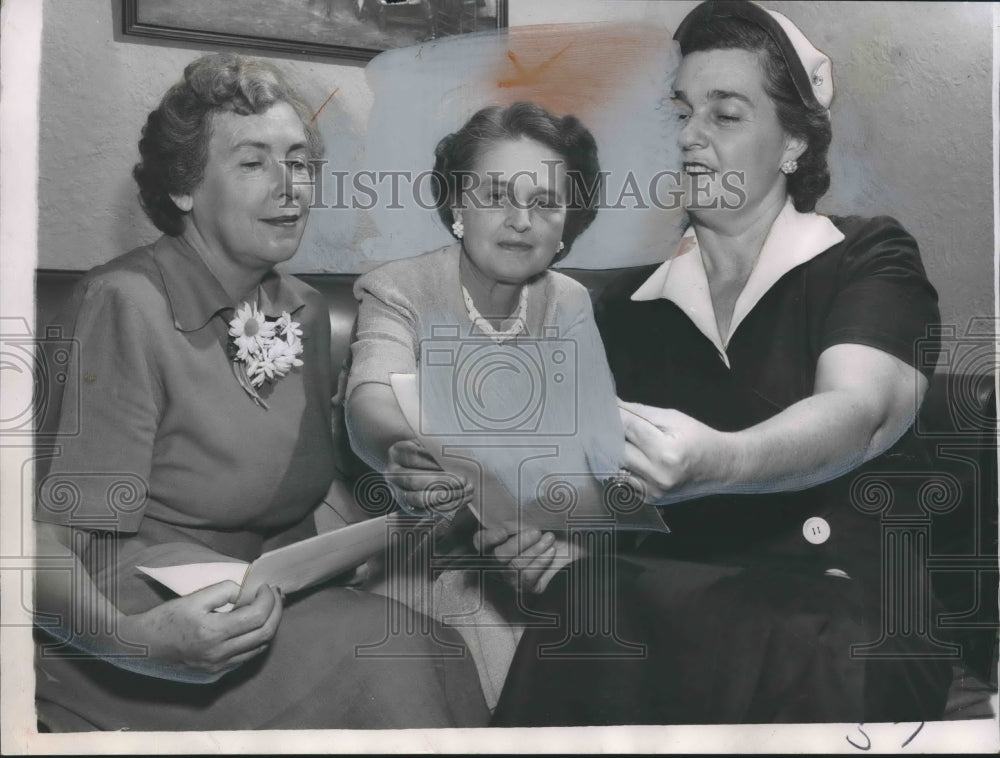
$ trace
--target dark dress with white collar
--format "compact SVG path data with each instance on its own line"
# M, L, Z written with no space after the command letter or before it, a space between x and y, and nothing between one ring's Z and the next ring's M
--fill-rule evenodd
M882 602L883 592L919 606L927 621L932 615L925 576L911 575L909 585L887 589L881 571L886 529L878 494L887 486L894 497L892 516L919 508L905 481L878 471L927 470L913 439L907 435L881 457L830 482L799 492L705 497L663 509L672 534L651 536L637 547L622 540L615 561L585 560L553 581L542 596L528 601L535 610L563 615L584 574L614 586L613 615L592 602L590 610L611 634L580 634L568 626L530 628L521 642L493 721L494 725L667 724L930 720L942 713L951 676L948 661L916 658L935 646L926 632L899 634L898 620ZM697 326L699 303L633 297L657 267L629 272L607 289L597 306L597 319L621 399L676 409L722 431L740 430L759 423L812 394L817 359L831 345L853 343L878 348L931 375L936 343L927 330L939 321L936 292L925 276L915 241L892 218L830 218L842 240L773 272L774 280L743 313L724 349ZM782 240L795 240L795 224L784 224Z

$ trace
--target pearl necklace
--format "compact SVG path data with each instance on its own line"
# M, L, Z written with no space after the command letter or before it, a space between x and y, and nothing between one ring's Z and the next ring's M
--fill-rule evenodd
M462 285L462 292L468 315L474 326L483 332L498 344L515 337L524 331L526 324L527 294L527 287L523 285L520 292L518 309L514 319L514 324L507 330L496 330L489 321L482 316L475 306L469 293L464 285Z

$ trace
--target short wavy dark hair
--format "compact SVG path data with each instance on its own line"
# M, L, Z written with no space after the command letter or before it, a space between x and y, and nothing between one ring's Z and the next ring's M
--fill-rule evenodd
M806 151L797 159L798 169L787 177L787 190L798 212L811 212L830 186L830 173L827 161L827 154L832 138L829 111L816 103L806 104L800 96L780 50L765 30L748 20L731 16L713 16L708 23L698 23L687 29L681 41L681 53L685 56L694 52L721 49L743 49L757 54L764 74L764 89L775 105L780 124L787 133L806 142Z
M212 117L215 113L230 112L242 115L260 114L280 102L288 103L301 119L306 133L308 154L312 160L323 156L323 143L309 109L277 68L261 60L223 53L204 56L186 66L183 79L168 90L157 108L149 114L139 142L140 161L133 170L143 209L159 230L176 237L184 230L183 213L173 202L171 195L190 194L201 182L207 161Z
M577 237L592 223L597 213L603 176L600 170L596 141L590 131L573 115L555 116L537 104L526 102L519 102L506 106L488 106L475 113L461 129L443 138L436 146L433 189L436 207L445 226L450 229L454 220L452 209L458 198L461 176L474 170L475 163L485 151L501 141L529 138L551 149L565 161L570 184L569 201L562 240L565 246L555 261L567 255Z

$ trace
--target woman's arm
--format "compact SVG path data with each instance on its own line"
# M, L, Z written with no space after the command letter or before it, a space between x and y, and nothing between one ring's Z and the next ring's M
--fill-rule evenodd
M387 468L389 448L397 442L415 437L398 404L390 383L392 373L415 374L417 369L417 352L416 315L408 299L401 291L392 264L368 273L359 279L354 290L359 302L355 332L351 347L350 369L344 394L345 400L345 417L351 443L355 453L376 470L384 472Z
M390 385L375 383L367 383L356 387L351 394L346 407L347 425L350 430L351 442L358 454L380 471L386 471L389 459L389 449L397 442L414 439L416 435L403 415Z
M164 400L155 358L160 340L148 315L157 303L146 291L135 292L135 279L112 275L86 283L74 295L73 349L79 361L79 371L69 372L64 391L79 399L77 424L73 424L72 407L62 409L56 432L61 454L52 459L50 475L41 479L36 507L36 550L40 560L36 574L36 611L55 618L52 632L72 646L124 668L153 676L191 682L212 681L261 651L273 635L281 616L281 600L268 588L249 604L229 614L213 613L213 609L234 600L238 588L232 583L221 583L138 614L126 615L115 606L116 598L105 597L90 576L91 568L75 552L74 543L106 540L113 549L117 535L94 530L93 525L114 516L112 528L128 535L138 530L148 497L147 484L152 478L153 444ZM142 501L120 509L109 495L107 480L111 475L140 485ZM83 557L95 562L94 571L115 571L116 550L87 549ZM71 489L75 503L69 510L47 483L60 493ZM50 559L58 559L58 569L47 568ZM85 374L92 378L81 387L80 380Z
M352 440L359 455L367 458L373 467L385 474L389 482L394 485L409 507L418 510L451 511L470 500L473 486L453 473L445 475L442 469L420 443L400 410L391 386L369 383L357 387L351 395L347 411Z
M72 528L65 526L36 522L36 556L44 558L63 558L58 569L36 570L35 575L35 613L57 618L54 632L58 638L67 638L74 647L124 669L150 676L191 683L211 683L265 650L276 632L281 617L282 603L278 592L263 586L251 602L228 613L213 613L214 608L236 600L240 588L234 582L223 582L134 615L123 614L98 588L80 559L72 550Z
M356 283L355 292L360 301L346 394L345 415L351 443L355 453L373 468L384 473L410 507L416 509L452 510L471 496L471 486L453 475L441 476L443 470L417 440L399 405L389 382L391 373L417 373L417 337L415 329L416 314L406 297L399 290L397 281L408 277L394 275L392 265L370 272Z
M769 492L804 489L844 474L890 447L911 424L927 386L927 379L908 363L916 340L926 339L928 326L939 321L936 292L927 280L915 240L893 219L883 217L874 219L842 219L840 227L845 235L839 254L830 258L824 286L835 290L816 335L820 349L812 394L763 423L733 434L721 434L677 412L632 408L650 417L653 427L624 411L623 417L630 440L627 465L640 472L652 499L666 494L668 503L710 493Z
M725 433L710 428L681 412L623 402L622 418L626 432L626 467L632 474L632 485L642 489L647 500L670 503L714 493L762 493L804 489L840 476L888 449L910 427L929 382L920 372L903 361L880 350L857 344L839 344L826 349L819 358L813 394L764 422L739 432Z

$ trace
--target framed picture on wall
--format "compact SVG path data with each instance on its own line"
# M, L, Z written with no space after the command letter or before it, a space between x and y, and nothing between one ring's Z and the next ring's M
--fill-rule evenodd
M407 46L451 35L507 28L507 0L121 0L121 32L124 36L211 46L231 46L290 55L320 56L365 61L388 49Z

